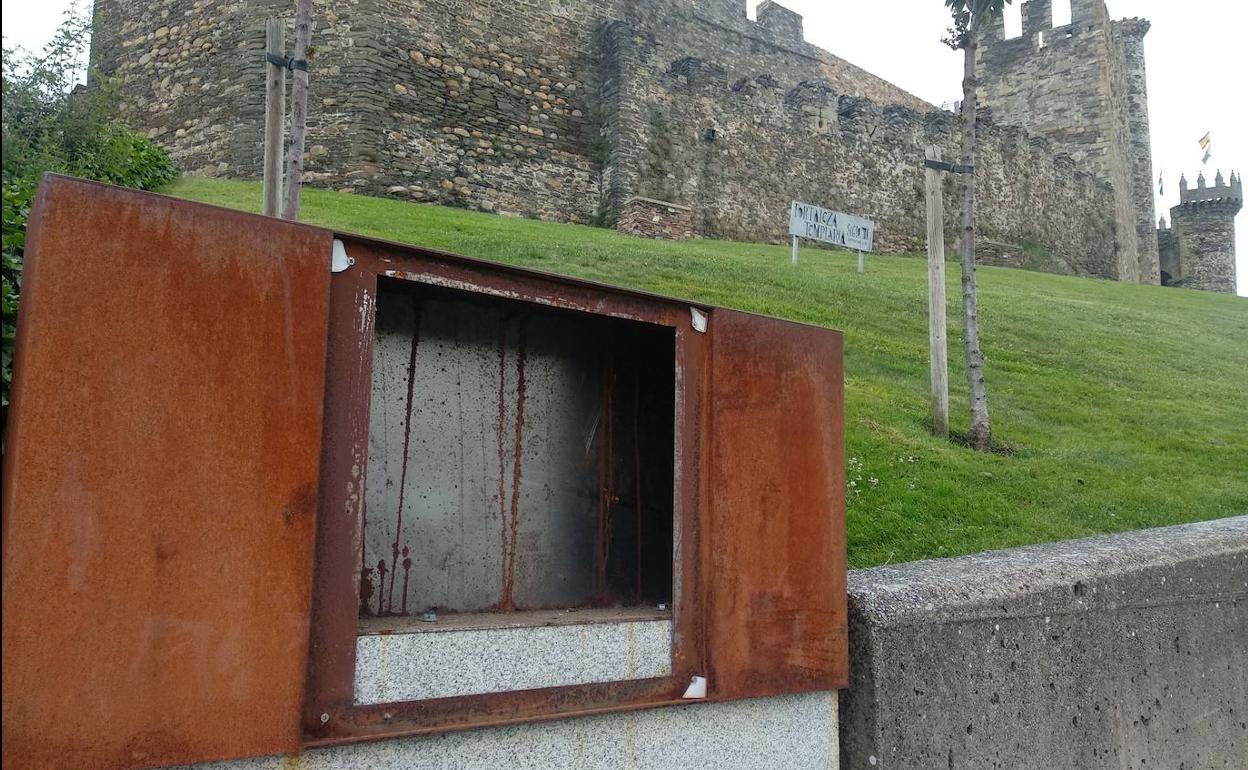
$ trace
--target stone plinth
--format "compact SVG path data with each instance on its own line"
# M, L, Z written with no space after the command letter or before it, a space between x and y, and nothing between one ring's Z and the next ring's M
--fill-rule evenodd
M630 235L671 240L687 240L693 236L693 213L691 208L673 203L640 197L632 197L624 203L617 227L619 232Z

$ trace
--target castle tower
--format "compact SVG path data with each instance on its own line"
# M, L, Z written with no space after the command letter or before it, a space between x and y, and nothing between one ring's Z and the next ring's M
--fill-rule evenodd
M1171 209L1171 226L1167 229L1163 218L1157 232L1159 244L1163 284L1231 294L1236 292L1235 236L1234 221L1243 204L1242 176L1232 173L1229 182L1218 171L1213 186L1208 186L1203 173L1198 176L1196 188L1191 188L1184 176L1180 181L1180 204Z
M997 122L1019 125L1054 142L1059 150L1070 155L1080 167L1114 186L1116 253L1104 255L1095 270L1100 276L1122 280L1156 283L1159 278L1143 48L1143 39L1150 26L1145 20L1110 21L1104 0L1072 0L1072 23L1053 28L1052 0L1028 0L1022 4L1023 35L1005 40L1003 20L985 33L979 53L979 100Z
M1128 125L1128 151L1131 164L1132 192L1135 204L1137 232L1139 244L1139 282L1153 284L1159 283L1158 245L1153 225L1155 209L1153 166L1151 156L1151 138L1146 81L1146 67L1143 40L1152 25L1146 20L1133 18L1113 22L1121 44L1124 67L1123 72Z

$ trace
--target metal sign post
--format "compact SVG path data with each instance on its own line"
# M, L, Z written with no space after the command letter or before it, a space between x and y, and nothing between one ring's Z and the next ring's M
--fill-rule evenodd
M792 201L790 213L789 233L792 237L792 264L798 265L799 238L807 238L858 251L858 273L865 272L865 253L873 250L875 224L871 220L799 202Z

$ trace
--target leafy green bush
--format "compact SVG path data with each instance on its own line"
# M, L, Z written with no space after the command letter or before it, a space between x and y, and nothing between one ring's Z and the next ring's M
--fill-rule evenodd
M75 3L66 13L64 20L53 40L38 55L14 48L3 48L2 79L3 179L2 299L3 317L3 411L7 414L12 374L11 367L19 296L22 259L30 205L43 172L52 171L140 189L154 189L175 179L178 171L164 150L125 126L118 117L115 83L93 75L91 87L74 84L81 79L90 33L90 19Z

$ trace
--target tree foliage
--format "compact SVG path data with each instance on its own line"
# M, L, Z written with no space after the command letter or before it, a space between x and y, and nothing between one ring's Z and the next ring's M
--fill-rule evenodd
M165 151L125 126L118 118L116 85L102 77L92 76L90 87L80 85L91 32L89 16L76 4L70 6L54 38L37 54L10 47L3 48L2 75L2 171L3 179L2 298L3 318L3 409L7 415L12 374L11 367L28 213L42 173L52 171L140 189L152 189L173 180L178 172Z
M1001 16L1005 6L1012 0L945 0L945 5L949 8L953 18L953 25L949 30L944 42L952 48L959 49L966 47L972 31L977 32L986 20Z

